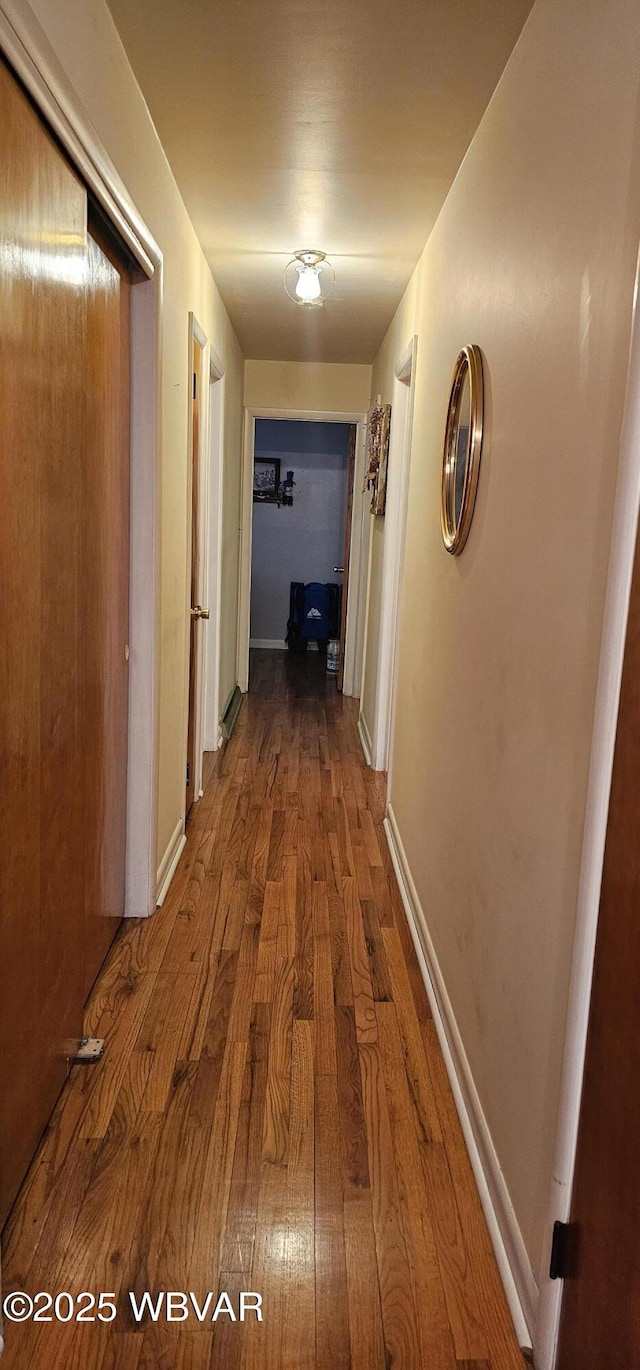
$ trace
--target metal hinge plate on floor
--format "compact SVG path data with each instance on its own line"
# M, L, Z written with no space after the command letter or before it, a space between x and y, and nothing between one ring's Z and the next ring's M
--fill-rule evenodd
M104 1039L92 1037L85 1037L80 1040L78 1049L72 1061L72 1064L90 1064L97 1063L102 1057L104 1053L105 1045Z

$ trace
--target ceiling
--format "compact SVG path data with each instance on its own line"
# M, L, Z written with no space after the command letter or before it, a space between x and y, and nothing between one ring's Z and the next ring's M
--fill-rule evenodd
M533 0L326 0L320 5L300 0L109 0L110 7L192 220L247 358L370 363L374 356L529 11ZM297 308L283 292L283 270L296 248L324 249L336 270L335 292L322 310Z

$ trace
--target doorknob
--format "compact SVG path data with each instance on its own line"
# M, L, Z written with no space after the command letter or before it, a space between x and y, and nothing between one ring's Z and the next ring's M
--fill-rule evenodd
M334 573L344 574L344 566L335 566L333 569Z
M198 605L191 608L191 617L197 620L202 619L208 620L210 616L209 610Z

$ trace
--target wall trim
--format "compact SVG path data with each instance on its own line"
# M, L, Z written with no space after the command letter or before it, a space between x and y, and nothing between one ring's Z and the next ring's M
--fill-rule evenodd
M640 268L637 265L624 412L621 430L618 472L594 714L567 1016L557 1133L547 1216L548 1241L540 1276L540 1302L536 1331L536 1364L540 1370L553 1370L556 1360L564 1281L548 1279L548 1254L554 1220L569 1221L576 1157L602 879L621 687L638 522L640 495Z
M204 713L206 641L202 630L209 626L201 621L195 637L195 659L191 660L191 634L193 527L193 428L195 407L193 387L190 382L188 393L187 468L187 505L185 591L185 698L183 728L183 755L185 776L188 757L188 737L190 698L190 676L194 676L194 796L199 797L202 785L204 742ZM197 536L198 544L199 583L196 603L206 604L208 560L208 504L210 461L209 432L210 376L209 344L205 333L193 311L189 311L187 335L188 351L188 377L192 378L194 342L198 342L202 353L197 383L199 387L198 460L199 479ZM184 801L186 809L186 790Z
M230 691L226 700L224 707L221 711L221 723L224 718L227 712L232 701L237 688L239 688L236 683Z
M368 577L369 529L369 513L370 493L365 488L367 422L365 418L356 425L356 444L353 480L349 573L345 630L343 680L343 696L359 698L361 686L365 625L365 607Z
M187 840L184 828L184 818L180 817L157 871L157 888L156 907L161 907L165 899Z
M27 0L0 0L0 48L28 90L45 119L54 131L74 164L146 275L151 277L162 259L162 253L138 211L114 165L105 150L54 50Z
M206 627L204 647L204 750L215 750L219 747L221 714L220 709L220 672L221 650L223 486L226 412L226 383L222 361L213 347L209 344L208 427L208 449L207 480L204 494L205 504L205 603L209 608L211 617Z
M220 730L223 743L230 739L236 724L242 705L243 696L238 685L236 683L220 725Z
M530 1349L532 1341L529 1329L534 1326L538 1295L538 1289L486 1119L483 1112L446 986L429 932L427 922L411 873L392 806L388 804L384 828L402 899L430 1003L438 1036L506 1296L519 1344Z
M372 767L372 743L365 717L360 713L357 726L358 733L365 758L368 767Z
M379 647L376 665L375 699L373 729L373 764L375 769L388 772L388 795L391 791L392 753L396 703L400 605L405 545L412 444L417 342L417 335L413 336L396 360L392 394L389 469L382 564Z
M209 378L211 383L215 383L223 378L225 371L224 363L220 355L211 343L209 346L209 361L210 365Z
M250 638L250 648L265 649L270 649L287 650L287 645L285 640L275 639L258 639Z
M160 386L163 265L159 265L152 279L134 285L131 291L131 431L130 446L131 480L130 615L130 654L125 917L150 916L156 905L156 872L158 837L158 797L160 690L160 520L160 467L161 397Z

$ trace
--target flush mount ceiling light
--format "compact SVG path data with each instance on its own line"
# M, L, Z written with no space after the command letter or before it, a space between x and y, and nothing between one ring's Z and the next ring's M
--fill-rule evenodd
M288 263L284 273L284 282L287 293L294 302L307 308L317 308L322 306L333 290L335 283L335 274L333 268L322 251L311 249L295 251L294 258Z

